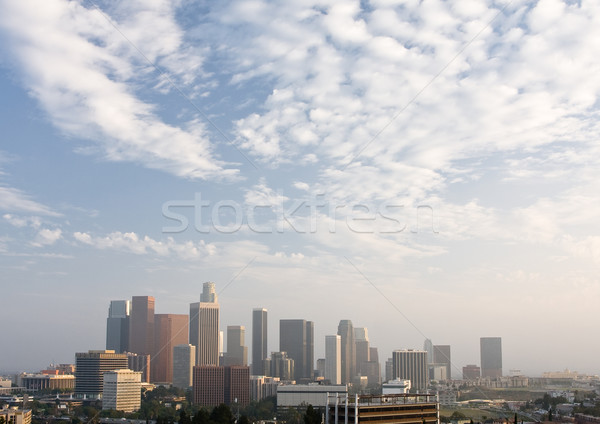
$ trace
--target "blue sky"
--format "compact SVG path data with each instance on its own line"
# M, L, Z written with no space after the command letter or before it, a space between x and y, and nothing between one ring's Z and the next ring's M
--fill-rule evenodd
M0 1L0 253L3 336L0 370L36 370L51 361L71 362L76 351L103 348L108 301L139 295L155 295L158 313L187 313L189 303L197 301L204 281L216 281L222 307L222 325L250 325L252 307L269 309L270 350L278 350L278 319L303 318L315 321L317 358L323 355L324 335L335 333L340 319L351 319L355 326L366 326L383 360L398 348L420 348L426 335L436 344L451 344L456 367L479 362L479 336L502 336L505 366L533 374L566 368L598 374L597 301L600 295L599 166L600 6L590 1L334 1L267 2L258 0L213 2L152 0L97 3L60 0Z

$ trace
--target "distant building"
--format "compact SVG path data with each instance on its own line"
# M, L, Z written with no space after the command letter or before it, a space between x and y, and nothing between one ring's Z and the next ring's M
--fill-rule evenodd
M400 394L404 394L409 393L411 386L411 381L403 379L395 379L382 384L382 394L385 395Z
M129 350L129 334L131 302L128 300L114 300L110 302L107 321L106 342L106 350L113 350L117 353L122 353Z
M265 375L264 360L268 357L267 338L268 331L267 320L267 309L263 308L254 308L252 314L252 375Z
M451 345L433 345L433 362L437 364L444 364L446 367L446 375L445 379L450 380L452 379L451 374L452 363L451 360Z
M327 335L325 338L325 370L324 376L331 384L338 385L342 383L341 376L341 336L337 335Z
M428 381L427 352L409 349L407 350L397 350L393 351L393 379L407 379L411 381L411 386L418 391L426 390Z
M196 364L195 363L196 357L195 346L188 344L181 344L173 347L173 386L187 390L188 388L192 387L193 381L193 368Z
M227 326L227 354L225 358L225 365L230 366L248 366L248 349L245 345L245 326Z
M265 370L269 369L269 377L276 377L283 381L293 381L295 372L295 361L291 358L289 358L286 352L272 352L270 360L265 360Z
M331 385L309 384L302 384L300 385L281 385L277 387L277 404L278 412L286 411L290 407L296 408L305 405L309 404L316 408L325 408L327 404L327 394L333 395L346 396L347 392L347 385Z
M481 377L481 370L479 366L475 365L466 365L463 369L463 380L475 380Z
M55 374L54 375L48 374L22 374L20 377L21 385L28 391L51 390L73 390L75 386L75 375Z
M439 390L438 392L437 390L438 401L440 405L449 406L455 406L457 403L457 391L455 390Z
M196 347L196 364L199 366L219 366L220 341L219 320L220 308L217 302L217 296L215 290L214 283L209 282L204 284L200 302L190 304L189 343Z
M152 355L154 352L154 319L155 299L151 296L133 296L131 304L131 312L129 320L130 324L129 331L129 351L133 353L144 355Z
M341 320L338 326L338 330L337 334L341 337L341 383L346 384L351 383L353 378L356 373L356 349L354 329L351 320Z
M367 364L366 370L366 374L368 378L368 386L376 386L381 384L381 369L379 361L378 349L375 347L369 347L369 356L370 360Z
M155 346L151 362L151 382L173 383L173 350L174 346L188 343L189 323L189 319L188 315L180 314L155 314L155 328Z
M141 406L141 373L126 369L104 372L104 391L102 403L102 409L110 409L130 413L139 410Z
M277 392L277 386L281 385L280 379L276 377L256 376L250 376L250 399L254 401L259 401L267 397L276 396Z
M324 379L325 373L325 358L318 358L316 362L316 367L314 375L315 379Z
M31 424L32 420L32 411L28 409L22 410L24 409L3 408L5 409L0 409L0 417L2 417L6 423L15 424Z
M294 360L294 370L293 379L297 381L303 379L312 380L314 368L314 322L298 319L284 319L280 321L280 352L286 352L288 357Z
M483 377L498 378L502 376L502 354L501 337L482 337L480 340L481 368L481 376Z
M250 398L250 380L249 367L237 366L228 366L224 367L220 366L194 366L193 391L193 399L194 403L202 406L216 406L222 403L230 404L237 404L241 406L248 405Z
M428 365L429 375L429 380L443 381L448 380L447 372L448 368L446 363L437 364L439 363L432 363Z
M141 379L142 383L150 383L150 374L151 358L149 354L137 354L130 352L126 352L128 364L128 369L138 372L141 372Z
M86 353L76 353L75 389L75 393L78 397L97 398L102 398L103 390L103 375L105 372L112 371L119 369L127 369L128 363L126 354L119 354L109 350L96 351L92 350Z
M424 341L424 345L423 350L427 351L427 363L429 364L434 362L433 351L433 344L431 340L432 339L427 339Z

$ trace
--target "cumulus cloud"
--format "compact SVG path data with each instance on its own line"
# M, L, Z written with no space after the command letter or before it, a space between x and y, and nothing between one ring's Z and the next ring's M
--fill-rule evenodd
M62 238L62 230L59 228L53 230L46 228L39 230L35 239L32 243L33 246L39 247L52 245Z

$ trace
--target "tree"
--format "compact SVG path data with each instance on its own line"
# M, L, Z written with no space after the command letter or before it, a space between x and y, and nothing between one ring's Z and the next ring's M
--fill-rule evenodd
M210 415L210 420L217 424L234 424L234 418L230 408L226 404L222 403L213 409Z
M552 408L550 408L548 414L548 419L549 421L553 421L553 413Z
M239 420L237 424L250 424L250 420L249 419L246 415L242 415Z
M311 404L309 404L303 417L304 423L307 424L321 424L322 420L321 415L318 410L315 410Z
M186 412L185 409L181 409L180 411L179 418L179 424L192 424L192 421Z
M191 424L208 424L210 421L210 416L208 412L205 408L201 408L193 417L191 422L193 423Z

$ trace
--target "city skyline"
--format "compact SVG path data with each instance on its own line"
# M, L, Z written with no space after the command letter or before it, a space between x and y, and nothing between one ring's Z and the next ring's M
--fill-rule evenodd
M324 336L336 333L340 318L367 329L383 363L394 349L421 348L424 339L451 346L455 366L479 363L479 337L502 337L504 374L515 367L531 375L568 368L597 375L600 340L591 338L587 349L572 349L596 331L600 254L600 157L597 136L600 131L600 26L600 9L592 0L374 1L277 2L236 0L221 2L118 1L0 0L0 269L3 305L0 316L9 345L3 352L0 367L4 372L42 368L49 362L73 362L73 353L104 347L108 302L141 294L157 299L155 313L188 315L206 280L217 283L221 325L251 325L251 310L258 306L268 309L268 352L279 350L278 319L304 319L315 323L315 359L324 357Z

